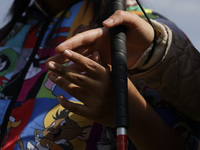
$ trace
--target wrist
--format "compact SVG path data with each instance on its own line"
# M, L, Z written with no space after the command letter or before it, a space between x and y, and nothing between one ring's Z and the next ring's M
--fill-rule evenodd
M165 26L160 23L159 23L156 21L152 20L152 22L155 27L157 35L156 46L148 63L146 63L149 56L152 51L153 43L144 51L140 57L133 66L129 67L129 71L136 68L140 70L146 70L150 68L156 64L163 56L165 52L167 42L168 38L168 34L166 30ZM153 56L153 60L152 58Z

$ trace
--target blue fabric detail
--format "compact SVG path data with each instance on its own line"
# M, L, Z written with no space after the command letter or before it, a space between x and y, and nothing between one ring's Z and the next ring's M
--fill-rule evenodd
M2 125L5 114L8 107L11 101L11 100L0 99L0 105L1 103L0 108L0 117L1 115L0 120L0 125Z
M7 42L5 46L10 47L8 46L13 47L23 47L23 46L26 36L23 35L27 35L28 32L31 26L32 25L26 25L19 31L20 32L16 34L18 35L14 35L16 36L12 38L8 41ZM16 30L15 32L17 32Z

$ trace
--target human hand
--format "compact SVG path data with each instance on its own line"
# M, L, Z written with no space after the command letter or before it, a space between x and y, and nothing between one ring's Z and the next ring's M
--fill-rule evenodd
M51 61L46 62L47 67L50 71L48 74L48 76L52 81L74 97L83 102L83 105L69 101L61 95L57 97L62 106L71 112L75 113L79 115L87 118L94 121L107 126L114 127L114 115L113 100L111 87L110 70L102 65L97 52L94 52L91 59L77 53L73 51L66 50L63 54L64 62L70 61L74 62L68 66L64 66L61 64ZM180 149L184 149L184 139L180 136L169 127L147 103L141 95L137 90L130 80L128 80L128 91L129 113L130 128L128 130L128 135L131 140L138 149ZM168 141L172 141L170 145Z
M68 110L79 115L102 124L112 127L114 127L114 114L112 90L111 81L111 74L109 66L104 64L100 59L99 53L95 51L92 55L91 59L73 51L67 50L63 53L63 58L65 58L64 62L72 61L69 66L64 66L61 64L51 61L47 61L46 64L47 68L51 71L48 74L48 78L63 89L72 96L76 98L81 101L83 105L75 103L69 101L61 95L57 97L62 106ZM128 89L129 93L128 97L130 100L130 104L134 103L131 107L130 111L135 110L134 114L137 114L138 107L134 109L133 108L134 105L137 106L144 102L144 100L133 84L128 79ZM135 104L139 103L138 105Z
M86 56L87 55L92 54L92 52L97 51L100 53L101 58L103 62L111 64L110 63L110 37L108 28L111 28L120 25L125 25L127 29L126 31L127 45L127 66L128 68L132 67L145 50L149 47L152 42L154 37L154 33L153 29L150 24L135 14L128 12L118 10L120 11L117 11L111 16L106 20L103 23L104 27L91 30L78 34L62 43L56 49L57 54L61 54L67 49L75 51ZM48 59L57 62L62 63L66 59L61 55L57 55Z
M111 77L109 67L105 67L101 65L102 63L100 60L98 52L94 52L90 59L72 51L64 51L63 55L67 61L67 59L74 62L67 66L64 66L55 62L51 61L47 61L47 67L50 71L48 74L48 78L67 92L74 97L83 102L83 105L75 103L69 101L61 95L57 97L62 106L71 112L72 112L105 125L114 126L113 113L113 105L111 85Z

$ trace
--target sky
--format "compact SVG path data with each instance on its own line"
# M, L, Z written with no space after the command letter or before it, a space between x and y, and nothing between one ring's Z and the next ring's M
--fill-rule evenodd
M200 14L200 0L140 0L145 6L161 14L167 18L175 23L189 38L195 47L200 51L200 17L198 17ZM9 7L13 1L14 0L1 0L0 3L0 29L6 22L6 21L4 17L7 13Z
M175 23L189 38L195 47L200 51L200 16L199 18L200 12L200 0L141 0L142 3L143 1L143 5L147 6L153 10L161 14L167 18Z

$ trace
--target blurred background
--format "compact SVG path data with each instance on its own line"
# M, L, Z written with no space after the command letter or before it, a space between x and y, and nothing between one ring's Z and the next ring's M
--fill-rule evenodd
M143 4L145 6L159 13L175 23L188 37L196 48L200 51L200 17L197 16L200 15L200 0L140 0Z
M200 51L200 17L197 16L200 15L200 0L140 0L143 5L161 14L166 17L170 20L174 22L180 29L184 31L184 32L188 37L196 48ZM8 20L4 17L7 15L9 7L10 7L13 1L14 0L1 0L0 3L0 28L5 25Z

